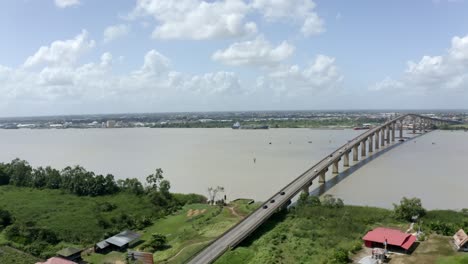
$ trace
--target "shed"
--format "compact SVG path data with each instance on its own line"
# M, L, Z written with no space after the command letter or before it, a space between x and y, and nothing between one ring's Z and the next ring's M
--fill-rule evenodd
M153 253L135 251L131 251L129 250L127 254L127 258L132 261L135 260L136 260L142 263L143 264L154 264Z
M457 247L457 250L462 251L468 252L468 236L463 229L459 229L453 237L455 246Z
M380 227L368 232L363 238L366 247L385 247L385 244L390 247L399 248L406 250L405 251L409 250L416 240L416 237L410 234L404 233L401 231L396 229L384 228Z
M57 252L57 256L68 260L75 261L80 260L81 258L81 252L84 250L70 247L67 248L65 248Z
M141 237L141 235L135 232L129 231L130 230L126 230L105 240L106 243L116 246L120 248L124 248L136 241Z
M96 253L97 252L106 252L112 250L124 250L130 245L138 241L141 236L141 235L135 232L127 230L125 230L120 233L106 239L97 243L96 244L94 248Z

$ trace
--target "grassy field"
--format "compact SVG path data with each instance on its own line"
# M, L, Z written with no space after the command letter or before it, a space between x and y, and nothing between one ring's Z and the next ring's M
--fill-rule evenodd
M35 263L41 260L30 255L24 253L12 248L5 246L2 247L0 247L0 263L5 264L11 263L20 264L28 264Z
M219 264L253 263L348 263L339 257L343 255L350 257L363 247L362 236L368 231L379 226L397 228L404 231L408 228L409 223L395 219L390 210L369 207L351 206L345 206L341 208L329 208L321 206L292 209L291 211L277 214L260 227L254 234L235 249L226 253L215 263ZM466 255L460 255L452 249L449 241L451 237L432 235L428 241L422 242L412 255L395 257L390 263L425 263L429 264L468 263ZM463 223L468 217L460 212L446 211L429 211L424 221L445 221L451 224Z
M248 205L246 201L242 200L221 208L217 206L211 206L204 204L194 204L185 206L175 214L163 218L156 221L153 225L146 228L142 231L142 243L135 247L140 250L145 247L145 243L150 238L152 233L160 233L166 236L168 240L168 248L154 253L154 257L155 263L185 263L188 259L214 239L236 223L241 220L242 216L249 213L256 208L259 204ZM125 257L123 253L114 252L106 255L96 254L92 254L89 256L85 256L85 260L91 263L116 263L116 261L124 261Z
M107 221L124 213L136 218L152 215L152 206L145 196L138 197L134 195L123 193L111 196L91 197L79 197L75 195L68 194L58 190L41 190L26 188L20 188L12 186L0 186L0 208L3 208L11 212L15 219L24 222L34 222L36 226L49 228L55 232L61 240L72 243L84 246L91 245L101 239L106 232L110 230L110 227L106 229L99 225L99 220L103 219ZM108 212L104 212L100 209L101 205L106 202L117 206L114 210Z

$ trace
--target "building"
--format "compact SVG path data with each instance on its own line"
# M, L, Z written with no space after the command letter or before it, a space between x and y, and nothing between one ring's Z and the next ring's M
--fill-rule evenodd
M368 232L363 238L366 247L374 248L375 247L386 248L388 249L399 250L403 249L406 253L412 246L416 240L416 237L410 234L404 233L401 231L396 229L384 228L380 227Z
M53 258L49 258L46 262L38 262L35 264L76 264L78 263L68 260L58 257L51 257Z
M453 241L458 251L461 251L468 252L468 236L463 229L458 230L456 233L453 237L454 241Z
M81 252L84 250L80 249L69 247L70 248L65 248L57 252L57 256L67 260L79 262L81 259Z
M131 251L129 250L127 254L127 259L131 261L133 261L137 260L139 262L137 263L146 264L154 264L153 253L135 251Z
M107 128L114 128L116 124L116 121L114 120L107 120L106 125Z
M117 250L121 251L138 242L141 235L135 232L129 231L130 230L125 230L125 231L97 243L94 248L95 252L102 253L108 252L113 250Z

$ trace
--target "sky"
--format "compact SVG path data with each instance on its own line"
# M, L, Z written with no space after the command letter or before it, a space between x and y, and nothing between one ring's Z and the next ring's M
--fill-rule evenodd
M105 1L85 0L4 0L0 5L0 116L21 116L111 113L211 111L276 110L385 109L468 109L468 4L468 0L395 0L391 1L299 0L122 0Z

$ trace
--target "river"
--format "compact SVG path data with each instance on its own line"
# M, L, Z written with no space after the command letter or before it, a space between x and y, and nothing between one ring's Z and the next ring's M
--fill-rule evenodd
M33 166L51 166L60 169L68 165L78 164L97 173L112 173L116 178L135 177L142 181L157 168L163 168L165 178L171 181L172 191L186 193L190 192L206 194L209 186L224 186L228 200L245 197L261 200L266 199L326 155L363 131L345 130L284 129L254 130L210 129L169 129L129 128L125 129L0 130L0 162L9 161L16 157L27 160ZM425 208L466 208L466 191L468 184L468 176L464 162L468 162L468 132L435 131L407 142L383 154L358 170L327 192L344 199L345 203L389 207L403 196L414 196L422 198Z

